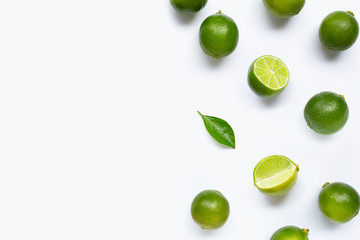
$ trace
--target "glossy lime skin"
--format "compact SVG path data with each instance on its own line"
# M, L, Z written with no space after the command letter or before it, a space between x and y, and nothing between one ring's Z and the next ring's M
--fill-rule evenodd
M229 203L222 193L218 191L214 190L204 190L197 195L194 199L191 206L191 214L193 219L200 227L204 229L211 230L217 229L224 225L229 215L230 211Z
M212 15L205 19L201 25L199 33L200 45L203 51L210 56L217 58L221 58L229 55L236 49L238 42L238 37L239 35L237 26L233 19L222 13L218 11L218 13Z
M360 203L360 197L358 193L354 188L347 184L339 182L333 182L335 183L325 184L319 195L318 200L319 206L322 213L332 221L338 223L345 223L349 221L357 215L359 211Z
M343 96L332 92L322 92L313 96L307 103L304 110L304 117L306 121L308 126L316 132L320 134L332 134L338 132L346 123L348 119L349 115L349 110L346 102Z
M357 21L351 12L340 11L336 11L331 13L325 17L320 26L319 31L319 38L322 44L327 48L331 50L340 51L346 50L352 46L356 41L359 34L359 26Z
M204 8L207 2L207 0L170 0L170 4L178 11L183 14L185 14L189 15L194 14L198 12L203 8Z
M298 14L301 10L305 4L305 0L263 0L263 2L266 8L273 14L278 17L283 18L288 18Z
M270 240L308 240L308 236L307 238L308 233L306 231L295 226L286 226L277 230L272 236Z

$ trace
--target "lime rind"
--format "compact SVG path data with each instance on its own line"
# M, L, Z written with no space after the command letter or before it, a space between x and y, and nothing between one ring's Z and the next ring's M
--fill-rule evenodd
M266 87L271 89L275 91L284 88L288 84L289 78L289 72L285 64L278 58L269 55L265 55L255 60L254 65L254 73L258 80Z

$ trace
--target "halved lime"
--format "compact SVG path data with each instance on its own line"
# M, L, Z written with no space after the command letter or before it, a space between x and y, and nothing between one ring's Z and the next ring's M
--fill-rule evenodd
M276 95L282 92L287 85L289 80L290 74L288 69L284 63L278 58L270 55L265 55L256 59L251 65L248 72L248 83L251 89L258 95L267 97Z
M258 163L254 169L253 176L255 186L263 193L270 196L280 196L285 194L294 186L296 182L299 169L297 165L285 156L277 155L273 155L263 159Z

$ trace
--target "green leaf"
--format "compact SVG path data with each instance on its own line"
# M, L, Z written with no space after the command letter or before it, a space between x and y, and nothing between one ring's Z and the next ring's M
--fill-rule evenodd
M205 126L209 134L219 143L232 148L235 148L235 138L233 130L231 126L224 120L216 117L203 115L198 111L199 114L202 118Z

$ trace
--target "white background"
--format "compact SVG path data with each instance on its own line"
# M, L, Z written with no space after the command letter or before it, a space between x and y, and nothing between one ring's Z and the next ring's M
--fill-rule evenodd
M260 0L209 0L207 6L193 18L177 14L167 0L146 1L100 0L6 0L0 2L0 240L105 239L211 240L220 239L269 239L274 231L289 224L310 229L309 239L354 240L360 236L359 215L346 225L331 224L320 212L317 205L317 196L324 182L344 181L360 191L359 156L360 128L360 109L359 78L360 42L345 52L333 53L321 46L317 34L319 24L326 15L335 10L352 10L356 17L360 18L360 2L356 0L307 1L300 14L287 21L277 19L268 13ZM319 136L308 128L303 118L303 109L308 99L315 94L327 89L344 95L349 106L350 116L346 126L339 132L331 136ZM265 197L253 186L252 171L258 161L272 154L281 154L290 158L300 166L298 182L290 193L282 198ZM239 29L239 43L235 53L224 59L214 60L203 53L198 42L198 29L203 20L220 9L235 20ZM291 76L289 84L283 93L275 99L263 99L256 96L247 86L247 70L253 59L266 54L277 56L288 66ZM191 220L190 205L195 195L205 189L219 189L230 202L231 212L227 223L217 231L203 231ZM207 133L197 110L207 115L223 118L230 123L236 133L236 149L225 148L216 143Z

